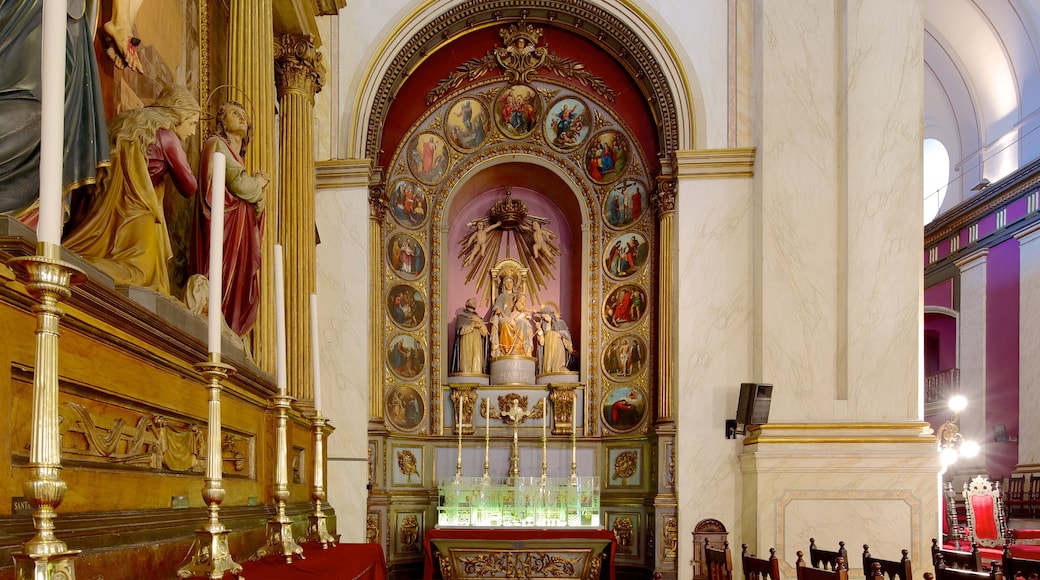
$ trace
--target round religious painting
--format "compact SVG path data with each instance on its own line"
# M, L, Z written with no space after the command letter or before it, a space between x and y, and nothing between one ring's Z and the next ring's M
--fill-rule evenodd
M621 177L627 167L629 154L629 147L625 138L618 131L608 130L594 136L586 149L585 158L586 171L591 180L599 184L609 184Z
M422 226L426 220L428 203L426 196L421 187L412 180L403 179L398 181L393 185L389 198L389 209L396 220L404 227L415 228Z
M633 284L625 284L610 292L604 304L603 316L607 324L616 329L623 330L637 325L642 319L647 307L647 291L640 286Z
M649 253L649 246L646 239L641 233L633 232L628 232L617 235L607 246L604 255L604 268L610 276L619 279L627 278L638 272L647 261Z
M518 84L509 86L502 90L496 99L494 110L496 124L501 132L506 136L516 139L522 138L531 134L537 126L542 110L542 104L539 96L531 86Z
M423 422L425 415L425 405L421 394L413 387L406 385L396 385L387 394L385 415L394 427L402 431L411 431L415 429Z
M592 123L589 110L585 103L575 97L566 97L557 101L550 106L543 124L543 130L546 142L555 149L566 152L577 148L583 144L588 136Z
M444 176L449 162L449 154L445 141L440 135L430 132L423 132L413 139L408 146L407 155L407 160L410 171L417 179L426 184L433 185L440 181Z
M604 200L603 213L604 218L611 227L617 229L622 229L638 221L644 213L648 201L647 188L641 181L630 179L625 179L615 185L606 196Z
M426 305L424 296L419 290L408 284L399 284L392 287L386 298L386 307L391 319L399 326L406 329L412 329L420 325L424 321Z
M395 272L405 278L415 278L422 273L425 263L425 253L421 245L415 237L401 232L392 236L388 244L388 262Z
M470 97L465 97L455 102L447 111L444 121L445 133L449 142L457 149L463 152L472 152L481 146L491 130L491 115L480 100Z
M611 429L615 431L629 431L639 426L642 421L646 411L646 396L636 387L629 385L615 388L608 392L603 400L602 415L604 423Z
M388 345L386 355L387 363L392 372L401 378L410 379L419 375L423 370L425 363L425 353L423 347L412 335L400 334L393 338Z
M644 369L648 361L648 349L642 338L632 334L627 334L615 338L609 342L603 352L602 358L603 370L613 380L621 381L639 375Z

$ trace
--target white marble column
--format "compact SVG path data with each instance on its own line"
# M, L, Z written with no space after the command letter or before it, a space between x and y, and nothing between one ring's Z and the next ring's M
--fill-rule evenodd
M1037 307L1040 302L1040 224L1035 224L1016 235L1020 245L1020 276L1019 340L1020 344L1019 395L1018 468L1040 465L1040 426L1027 410L1040 408L1040 360L1035 353L1036 344L1040 344L1040 311Z
M982 442L988 440L985 431L985 402L987 363L986 359L987 339L986 325L987 319L986 303L988 250L983 249L955 262L960 271L960 315L958 329L960 381L960 392L968 398L968 408L960 414L959 423L960 431L966 439ZM981 465L985 464L981 454L977 461Z
M368 161L334 160L317 163L316 223L322 242L317 248L317 292L319 299L319 338L322 356L321 366L323 413L336 428L328 443L327 491L329 503L335 508L337 528L344 542L364 542L367 505L369 392L369 301L370 284L368 263L373 259L369 242Z
M749 369L731 382L734 392L742 380L774 384L769 423L743 440L741 462L743 499L740 538L761 554L776 546L784 576L793 576L795 550L805 550L810 536L857 545L869 544L877 556L896 559L905 547L915 562L928 562L930 538L937 535L939 497L938 456L930 428L923 422L920 359L922 319L920 156L923 97L922 8L921 1L761 0L755 3L752 64L754 137L757 153L751 203L751 300ZM854 538L849 536L848 517L858 522Z

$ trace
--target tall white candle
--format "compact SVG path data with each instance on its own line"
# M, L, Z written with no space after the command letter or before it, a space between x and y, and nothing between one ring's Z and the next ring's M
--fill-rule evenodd
M311 293L310 298L311 328L313 379L313 399L315 411L320 413L321 403L320 359L318 321L318 306L316 293Z
M490 417L490 399L485 397L485 438L486 444L489 439Z
M547 408L547 404L546 399L547 398L543 397L542 404L542 438L544 442L546 435Z
M278 391L280 395L285 395L287 387L286 348L286 331L285 310L283 250L281 244L274 244L274 284L276 331L276 374Z
M65 75L67 20L67 7L65 2L43 2L41 66L42 70L41 89L41 116L40 183L39 216L37 228L37 242L60 244L63 219L62 186L63 174Z
M224 234L224 207L226 164L226 158L221 152L214 152L211 164L209 267L208 332L209 351L220 355L221 351L221 336L223 324L222 305L223 286L222 277L223 244Z

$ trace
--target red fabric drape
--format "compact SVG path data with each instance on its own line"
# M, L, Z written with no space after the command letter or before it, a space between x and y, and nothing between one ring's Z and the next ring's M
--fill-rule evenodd
M294 557L291 564L287 564L282 557L270 556L260 560L243 563L242 577L252 580L386 580L387 572L382 547L378 544L340 544L323 551L318 543L303 543L305 560Z

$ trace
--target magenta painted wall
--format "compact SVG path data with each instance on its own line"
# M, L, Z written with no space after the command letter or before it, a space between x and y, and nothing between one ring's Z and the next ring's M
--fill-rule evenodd
M926 313L924 322L925 336L925 376L957 367L957 319L947 314L931 313Z
M1017 439L1019 427L1019 247L1018 240L1013 238L991 247L987 261L986 383L986 440L984 444L988 474L992 478L1004 478L1016 467L1018 454L1017 443L995 443L993 437L993 426L1004 423L1010 438Z
M926 288L924 292L924 306L935 306L953 309L953 279L948 279L942 282Z

